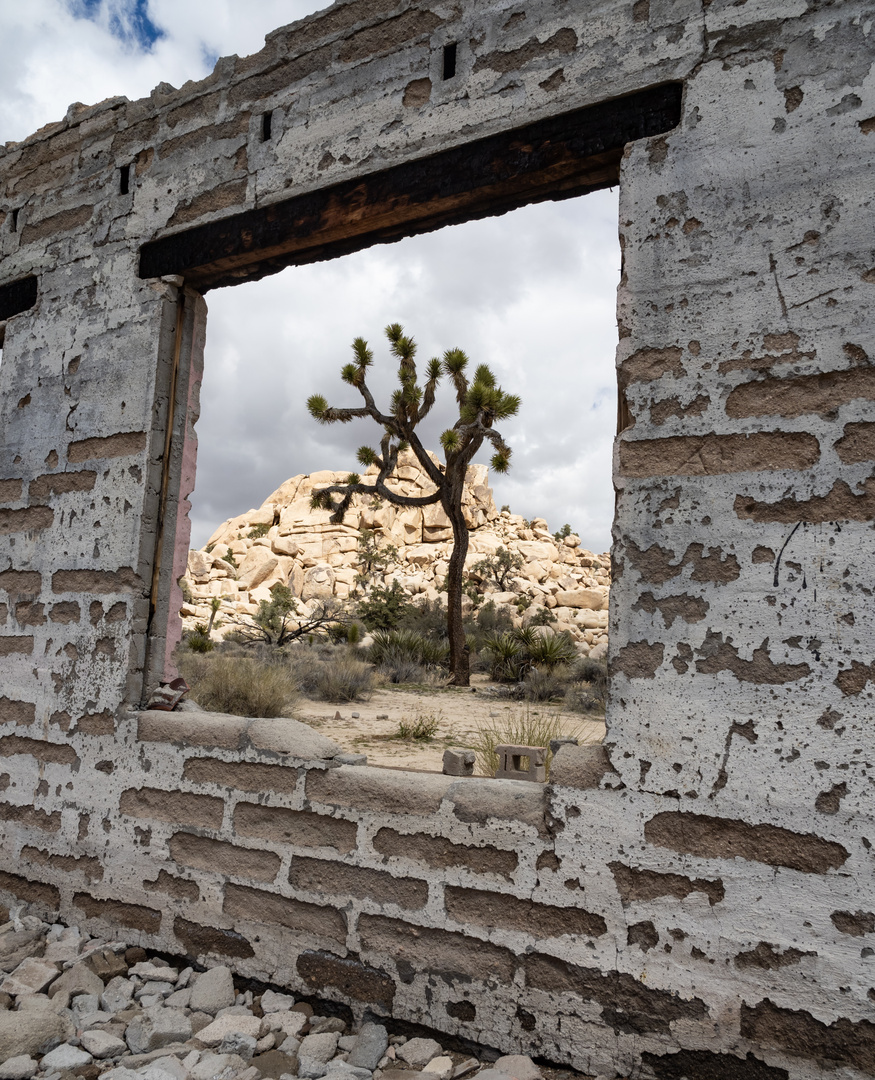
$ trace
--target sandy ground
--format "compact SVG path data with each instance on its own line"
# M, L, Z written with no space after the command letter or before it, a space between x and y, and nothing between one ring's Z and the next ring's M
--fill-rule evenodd
M480 728L495 726L502 730L529 714L558 716L562 734L579 738L580 744L601 742L605 732L604 719L562 712L561 705L507 701L490 692L494 686L484 675L473 675L471 688L387 688L376 690L368 701L338 706L303 699L295 711L296 718L320 730L351 752L367 755L369 764L402 768L441 771L443 751L448 747L470 745ZM399 738L399 724L432 717L437 720L437 731L430 741Z

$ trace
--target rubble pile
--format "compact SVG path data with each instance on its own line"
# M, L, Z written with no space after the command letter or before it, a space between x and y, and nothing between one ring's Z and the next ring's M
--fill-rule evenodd
M238 991L229 967L217 966L202 971L149 954L142 948L90 938L76 927L47 923L18 909L0 930L0 1080L70 1080L75 1076L90 1080L275 1080L453 1080L477 1075L482 1080L542 1080L540 1070L524 1055L505 1056L489 1064L469 1055L447 1052L432 1038L390 1035L383 1024L369 1022L354 1028L338 1015L319 1015L311 1005L272 989Z

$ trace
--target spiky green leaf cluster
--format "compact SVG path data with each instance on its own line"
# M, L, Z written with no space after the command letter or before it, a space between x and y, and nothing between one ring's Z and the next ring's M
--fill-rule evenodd
M328 406L326 398L319 394L312 394L307 401L307 408L310 413L318 422L323 423L327 422L325 415L328 411Z

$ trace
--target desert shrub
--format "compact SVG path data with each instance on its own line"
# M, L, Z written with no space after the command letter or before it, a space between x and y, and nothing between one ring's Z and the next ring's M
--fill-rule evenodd
M560 738L579 738L580 729L578 725L569 725L560 714L535 711L527 706L511 720L499 720L489 725L482 725L469 747L475 751L478 767L483 776L493 776L500 762L495 747L504 744L510 744L543 747L547 750L545 761L548 779L553 756L549 749L550 740Z
M326 656L327 648L315 646L296 650L290 657L287 666L303 692L308 698L336 703L347 703L366 699L374 687L374 674L370 665L359 660L349 653L332 650Z
M604 714L608 687L608 675L606 661L595 661L587 657L579 660L571 667L570 676L573 681L566 694L565 700L566 708L575 712L587 714Z
M526 700L534 702L543 702L564 697L568 686L567 669L563 666L549 668L534 668L528 672L522 685L522 695Z
M380 667L389 655L396 661L401 657L424 667L446 665L449 654L449 646L446 641L433 639L411 630L400 629L394 630L375 631L369 654L369 660Z
M192 631L188 632L185 636L184 641L184 645L193 652L202 654L210 652L214 649L215 645L211 638L208 626L204 623L197 623Z
M397 629L411 606L407 600L406 593L396 578L389 587L377 586L373 587L368 597L358 603L358 617L369 631Z
M561 541L572 533L572 530L570 524L566 523L558 531L553 534L556 541Z
M267 536L271 526L265 523L260 523L251 527L248 533L248 539L254 540Z
M426 681L427 669L401 651L389 650L384 656L378 668L379 675L390 683L395 685L408 684L420 684Z
M181 673L191 687L191 698L206 710L248 717L288 717L298 696L298 685L292 673L283 665L267 663L251 656L239 656L223 651L218 651L209 656L202 656L180 653L178 662Z
M547 607L541 606L529 617L528 626L545 626L553 624L557 622L557 616Z
M433 600L426 599L422 604L410 604L407 611L402 615L398 625L398 629L413 631L425 637L440 640L447 639L447 612L445 606L439 598Z
M397 738L420 741L431 741L438 729L439 723L442 718L442 714L435 715L423 713L419 713L412 719L403 718L399 724Z

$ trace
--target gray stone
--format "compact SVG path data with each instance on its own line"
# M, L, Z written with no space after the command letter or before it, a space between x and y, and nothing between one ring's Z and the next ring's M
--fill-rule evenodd
M372 1070L360 1067L351 1066L345 1061L339 1059L335 1059L328 1063L326 1077L336 1080L371 1080Z
M119 1056L127 1052L127 1046L124 1040L98 1029L83 1031L80 1040L82 1047L96 1059L100 1060Z
M257 1046L257 1039L251 1035L238 1032L234 1032L225 1036L218 1047L218 1052L222 1054L237 1054L246 1061L250 1061L256 1052Z
M197 1035L199 1041L207 1047L218 1047L227 1037L239 1035L251 1036L254 1044L260 1036L262 1019L254 1016L246 1010L242 1010L242 1014L228 1012L217 1018L206 1027L200 1030Z
M95 994L81 994L73 998L70 1008L75 1017L83 1017L100 1011L100 997Z
M174 984L168 981L149 981L135 991L134 995L135 999L140 1000L146 997L152 996L162 998L169 996L174 991Z
M164 1002L166 1007L173 1008L184 1009L190 1007L191 989L186 988L175 991L168 995Z
M176 1056L168 1055L139 1070L138 1074L141 1080L187 1080L188 1071L182 1063Z
M177 979L177 970L165 964L157 964L147 961L136 963L128 972L128 976L137 976L146 982L157 981L175 983Z
M397 1056L417 1070L422 1070L425 1065L434 1058L442 1054L442 1047L435 1040L426 1038L414 1038L397 1048Z
M181 1010L169 1009L159 1005L147 1010L128 1025L126 1032L126 1041L132 1053L141 1054L175 1043L187 1040L192 1035L192 1025L188 1016Z
M348 1053L352 1050L357 1040L357 1035L347 1035L345 1036L341 1036L338 1042L338 1046L339 1050Z
M23 1055L40 1056L75 1034L71 1020L45 1008L25 1011L0 1011L0 1061Z
M45 949L45 938L41 929L22 929L17 931L13 930L0 935L0 972L11 972L23 961L28 958L42 956Z
M432 1076L438 1080L450 1080L454 1071L454 1067L452 1059L447 1056L440 1056L432 1059L423 1069L423 1076L431 1080Z
M204 1055L190 1071L190 1080L216 1080L223 1076L231 1076L235 1070L242 1070L246 1068L246 1063L238 1055L209 1053Z
M474 751L461 748L447 748L443 754L443 766L442 770L445 775L460 776L473 776L476 759L476 755Z
M190 1008L195 1011L199 1011L209 1013L215 1016L220 1009L234 1005L236 995L234 989L232 977L230 969L225 966L218 966L200 974L194 984L190 1001Z
M90 966L82 962L75 964L58 977L50 986L48 992L50 998L67 991L71 996L88 995L101 995L104 990L103 982Z
M300 1036L302 1030L308 1023L308 1017L302 1013L295 1011L289 1011L284 1013L267 1014L266 1020L271 1030L281 1030L287 1035L296 1038Z
M100 995L100 1005L103 1010L113 1013L119 1012L128 1007L133 997L135 985L131 979L115 976L108 982Z
M51 983L58 975L58 966L35 957L29 957L21 962L0 984L0 990L14 996L20 996L38 993Z
M337 1017L319 1017L313 1016L310 1021L310 1034L336 1033L341 1034L345 1031L347 1026L345 1022Z
M39 1066L36 1060L28 1055L22 1055L9 1059L0 1065L0 1080L29 1080L38 1071Z
M378 1064L388 1048L388 1037L387 1030L383 1025L372 1023L365 1023L361 1027L349 1054L347 1061L350 1066L365 1068L372 1071L377 1068Z
M92 1055L79 1047L64 1042L44 1056L40 1065L43 1071L74 1069L89 1064L92 1060Z
M516 1080L542 1080L540 1070L528 1055L507 1055L499 1058L494 1064L494 1069L500 1072L506 1073Z
M301 1041L300 1056L326 1063L334 1056L337 1050L339 1035L335 1031L318 1034L309 1034Z
M265 1014L290 1010L295 1003L295 999L290 995L280 993L270 990L266 990L261 998L261 1006L262 1010Z

